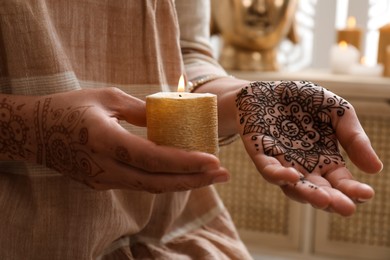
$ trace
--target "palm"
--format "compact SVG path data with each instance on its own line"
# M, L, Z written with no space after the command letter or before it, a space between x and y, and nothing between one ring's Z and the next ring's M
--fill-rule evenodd
M348 107L348 103L342 99L334 96L326 98L324 89L320 88L309 82L263 82L251 84L251 90L243 89L237 100L237 105L240 110L240 122L243 127L243 135L250 135L254 146L263 148L266 155L280 158L281 163L286 166L290 165L299 167L301 171L310 173L315 170L320 172L325 170L326 166L340 165L343 161L338 149L337 140L333 129L331 116L335 110L337 116L342 116Z
M336 130L345 124L341 118L345 116L347 122L352 119L355 124L347 133L351 135L353 131L364 132L357 125L357 119L348 102L321 87L307 81L288 81L286 82L254 82L242 89L237 96L236 103L238 110L238 118L242 136L246 149L260 172L266 180L281 186L284 192L289 196L300 201L312 203L316 207L330 208L343 214L348 215L352 213L354 208L352 201L365 200L373 197L373 189L352 179L352 175L346 168L338 147L338 138L345 139L342 134L338 134ZM347 208L345 212L337 208L337 203ZM354 156L357 152L352 152Z

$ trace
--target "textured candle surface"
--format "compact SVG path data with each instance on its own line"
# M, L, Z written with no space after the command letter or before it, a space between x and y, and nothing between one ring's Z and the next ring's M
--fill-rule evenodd
M148 139L160 145L172 146L189 150L207 152L213 154L217 154L218 150L218 134L217 111L217 100L216 96L212 94L202 93L170 92L161 92L146 97L147 129Z

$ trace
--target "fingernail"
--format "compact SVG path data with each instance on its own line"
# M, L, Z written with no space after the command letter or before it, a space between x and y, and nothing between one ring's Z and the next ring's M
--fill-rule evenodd
M277 185L282 186L289 185L287 184L291 184L293 183L283 180L280 181L279 182L278 180Z
M305 176L300 172L296 169L292 167L290 167L291 169L292 170L297 173L300 178L304 178Z
M217 176L212 180L213 184L218 183L223 183L228 181L229 180L229 176L227 175L221 175Z
M380 161L381 166L379 171L378 172L378 173L382 172L382 171L384 167L383 163Z
M357 198L357 200L355 200L359 203L364 203L370 200L371 199L367 199Z
M215 170L219 168L219 165L215 163L208 163L210 164L203 165L201 170L204 172L209 171Z

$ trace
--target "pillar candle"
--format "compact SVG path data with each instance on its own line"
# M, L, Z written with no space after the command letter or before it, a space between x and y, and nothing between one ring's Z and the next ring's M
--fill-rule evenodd
M359 63L354 64L350 67L349 74L353 75L362 76L371 76L378 77L383 75L383 73L384 69L382 64L377 64L369 65L365 63L364 59L361 59L363 60Z
M345 29L341 29L337 31L337 43L339 43L342 41L344 41L351 45L355 46L359 51L360 53L361 51L361 45L362 31L360 28L356 27L356 19L353 17L349 17L347 22L347 26Z
M386 77L390 77L390 46L389 44L386 48L386 57L385 61L384 76Z
M348 74L351 67L355 64L359 63L359 52L354 46L350 45L343 41L336 45L335 45L331 48L330 55L330 62L331 70L333 73L342 74Z
M216 95L207 93L191 93L190 92L161 92L147 96L146 101L147 129L147 133L148 139L160 145L172 146L193 151L201 151L217 155L218 149L218 134L217 111L217 100Z
M379 35L378 54L377 59L378 63L381 63L385 65L386 51L386 47L390 45L390 24L387 24L379 29Z

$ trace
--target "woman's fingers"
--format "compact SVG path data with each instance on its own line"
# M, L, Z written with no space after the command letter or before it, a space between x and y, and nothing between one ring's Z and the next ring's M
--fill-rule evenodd
M350 216L356 211L356 203L361 203L370 200L374 195L374 190L369 185L361 183L352 179L351 173L345 168L340 168L324 176L316 174L309 174L303 179L294 185L291 184L282 186L282 190L291 198L303 203L310 203L313 207L336 213L345 216Z
M381 171L383 167L382 163L372 147L369 139L361 125L356 114L354 109L352 105L348 105L349 109L345 111L345 114L341 118L335 117L334 126L338 140L347 153L352 162L365 172L370 173L376 173Z
M279 185L283 185L289 183L296 183L302 175L299 171L291 167L286 167L281 164L281 161L274 157L269 156L264 153L262 146L255 146L253 143L252 137L248 135L249 136L242 136L243 143L248 154L251 158L257 169L264 179L273 184Z
M161 146L157 145L146 139L132 134L121 127L115 122L111 122L110 131L112 138L99 138L105 142L99 142L100 145L99 150L103 151L99 161L103 164L105 169L110 169L104 175L94 178L95 184L91 184L97 189L107 187L101 185L108 181L108 187L112 187L139 190L145 190L149 192L156 193L187 190L201 187L216 183L225 182L229 179L229 175L228 171L220 166L220 161L216 156L203 152L187 151L173 147ZM114 173L109 176L107 173Z
M99 89L95 92L98 98L99 103L98 105L104 109L109 115L116 118L120 120L124 120L134 125L141 126L146 126L146 105L144 101L128 94L117 88L105 88L103 89Z
M292 199L302 203L309 203L314 207L320 209L326 209L330 205L332 197L324 190L309 181L303 179L295 184L290 184L282 186L281 187L283 191L286 195Z
M366 184L357 181L352 178L352 174L345 168L339 168L327 174L325 177L330 184L333 188L338 190L347 196L353 201L357 203L365 202L369 200L373 197L375 193L372 187Z
M139 187L134 187L134 183L133 180L127 181L123 183L130 188L137 189L137 188L148 191L152 193L158 193L178 191L183 191L195 189L214 184L228 181L229 177L227 170L223 168L218 168L220 169L210 171L188 174L177 174L173 175L169 173L143 173L138 174L136 184ZM133 179L136 176L132 176Z
M220 160L215 156L207 153L194 151L187 151L177 148L158 145L142 137L133 134L129 132L120 125L114 117L107 120L91 120L90 124L99 125L99 128L91 128L90 138L92 149L95 153L101 153L108 157L136 168L142 169L149 172L161 172L184 173L202 172L203 171L217 169L220 167Z
M383 165L381 161L375 152L371 145L369 138L362 132L354 136L347 142L343 144L343 146L352 162L356 165L362 170L367 173L378 173L383 169Z
M304 175L300 173L295 169L291 167L285 167L279 164L280 163L276 163L274 164L269 164L264 167L260 170L260 172L264 178L265 179L269 182L278 185L292 184L298 182L299 178Z
M229 177L229 174L227 170L221 167L211 170L201 172L185 173L185 174L161 172L148 172L117 161L105 164L110 167L111 171L102 173L102 174L88 180L87 184L92 187L99 190L110 189L114 188L119 189L144 190L153 193L160 193L167 192L182 191L199 188L213 184L228 181Z
M150 172L188 173L199 172L218 169L220 166L220 162L218 158L213 155L207 153L191 151L187 151L172 147L157 145L148 140L130 134L127 138L126 142L122 142L123 145L119 145L114 148L114 153L115 159L132 166Z
M349 216L353 214L356 210L356 206L354 202L347 196L342 192L338 190L331 187L325 180L321 180L322 185L318 185L308 180L304 180L294 185L286 185L282 187L282 189L286 195L293 199L302 203L309 203L315 208L339 214L343 216ZM319 178L323 177L317 176Z

